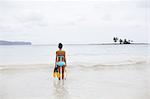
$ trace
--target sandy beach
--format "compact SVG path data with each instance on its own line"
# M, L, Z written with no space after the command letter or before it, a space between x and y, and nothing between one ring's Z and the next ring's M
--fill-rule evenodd
M115 67L109 66L99 66L86 68L81 66L69 68L67 70L67 76L66 80L62 81L53 78L52 75L53 68L48 65L34 66L30 66L30 69L27 65L21 68L17 66L14 68L5 69L1 69L0 74L1 81L0 82L0 98L3 99L92 99L90 98L97 99L149 99L150 97L150 91L148 70L149 70L145 63L141 65L139 65L133 66L135 65L121 66L113 66Z

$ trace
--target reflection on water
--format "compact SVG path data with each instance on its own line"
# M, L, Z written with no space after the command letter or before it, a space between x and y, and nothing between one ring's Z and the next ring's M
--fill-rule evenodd
M54 80L53 82L54 90L54 94L53 92L55 99L68 99L69 94L66 88L65 81L66 80Z

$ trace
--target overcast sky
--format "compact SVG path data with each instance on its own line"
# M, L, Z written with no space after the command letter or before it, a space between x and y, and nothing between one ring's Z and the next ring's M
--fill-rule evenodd
M148 25L150 22L147 18L150 18L150 4L149 0L101 0L89 1L79 0L75 1L53 0L19 0L21 1L14 0L8 1L10 0L0 0L0 40L9 40L30 41L36 44L55 44L59 42L68 43L104 43L113 42L112 39L115 36L122 38L132 39L135 42L148 42Z

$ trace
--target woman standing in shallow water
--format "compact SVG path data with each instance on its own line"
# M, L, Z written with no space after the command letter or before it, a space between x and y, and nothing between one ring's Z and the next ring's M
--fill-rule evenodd
M58 76L59 74L58 78L60 81L61 78L61 76L63 80L64 78L64 73L66 65L66 56L65 51L62 50L63 45L64 44L60 43L58 45L59 50L57 51L56 52L56 56L55 65L57 69L58 67ZM62 76L61 75L62 73Z

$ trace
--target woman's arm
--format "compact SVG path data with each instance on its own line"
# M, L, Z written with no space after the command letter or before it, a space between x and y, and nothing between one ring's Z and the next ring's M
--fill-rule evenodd
M66 59L66 53L64 53L64 57L65 67L67 66Z
M55 62L55 66L56 68L57 58L57 52L56 54Z

